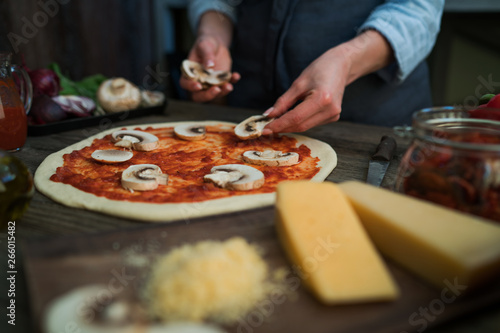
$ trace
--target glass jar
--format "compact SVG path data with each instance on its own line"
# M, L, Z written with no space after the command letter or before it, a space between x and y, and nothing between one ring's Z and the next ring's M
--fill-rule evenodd
M0 150L0 232L5 230L9 221L14 221L20 218L28 207L34 192L34 188L32 176L25 164L19 159L12 155L4 151Z
M485 119L477 118L477 110L471 110L455 107L426 108L413 114L412 128L395 129L398 134L409 136L413 139L400 164L395 185L395 190L418 198L426 200L451 208L500 222L500 120L496 120L500 114L500 109L481 109L479 114L494 115Z
M11 64L12 54L8 53L0 52L0 148L11 152L20 150L27 138L27 114L31 106L32 98L32 85L29 76L21 67ZM19 92L12 74L16 72L19 84Z

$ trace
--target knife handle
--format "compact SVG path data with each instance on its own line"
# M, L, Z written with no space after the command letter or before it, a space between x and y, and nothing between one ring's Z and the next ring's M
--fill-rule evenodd
M372 160L386 161L390 161L392 159L397 146L396 142L394 138L386 135L384 135L381 139L380 143L377 147L375 152L372 156Z

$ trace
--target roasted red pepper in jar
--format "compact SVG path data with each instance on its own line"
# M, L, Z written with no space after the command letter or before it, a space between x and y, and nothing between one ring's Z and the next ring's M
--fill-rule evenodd
M407 154L402 162L405 166L407 175L404 179L402 191L410 195L455 209L494 220L500 221L500 150L497 154L489 152L458 149L445 145L426 142L421 142L418 147ZM435 133L435 137L453 142L493 145L500 144L500 137L497 133L493 134L476 132L450 133Z

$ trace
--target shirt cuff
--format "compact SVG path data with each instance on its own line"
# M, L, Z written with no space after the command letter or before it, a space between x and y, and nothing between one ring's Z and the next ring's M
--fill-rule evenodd
M380 33L389 43L394 53L395 61L387 66L381 69L376 72L381 78L388 82L402 82L410 73L407 68L407 61L405 61L402 51L401 43L405 42L397 32L394 27L386 25L388 24L380 20L371 20L367 22L359 29L358 34L368 30L374 30ZM380 28L383 24L384 28Z
M378 72L381 77L387 80L399 83L408 77L411 73L428 55L432 49L439 31L441 16L444 5L444 0L438 0L431 2L424 0L409 0L401 2L394 0L388 0L385 4L381 5L376 9L359 29L359 33L369 29L375 30L384 36L391 46L393 50L396 61L394 64L383 69Z
M236 10L235 6L231 5L226 1L216 0L190 0L188 7L188 16L190 25L193 32L196 35L200 19L203 14L208 11L216 11L225 15L235 24L237 20L236 15Z

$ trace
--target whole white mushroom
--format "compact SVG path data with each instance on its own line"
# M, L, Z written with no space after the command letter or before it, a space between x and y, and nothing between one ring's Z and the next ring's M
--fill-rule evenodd
M138 108L141 103L141 90L129 81L123 78L112 78L114 79L109 79L103 82L100 86L97 93L97 98L100 105L105 111L111 113L132 110Z

